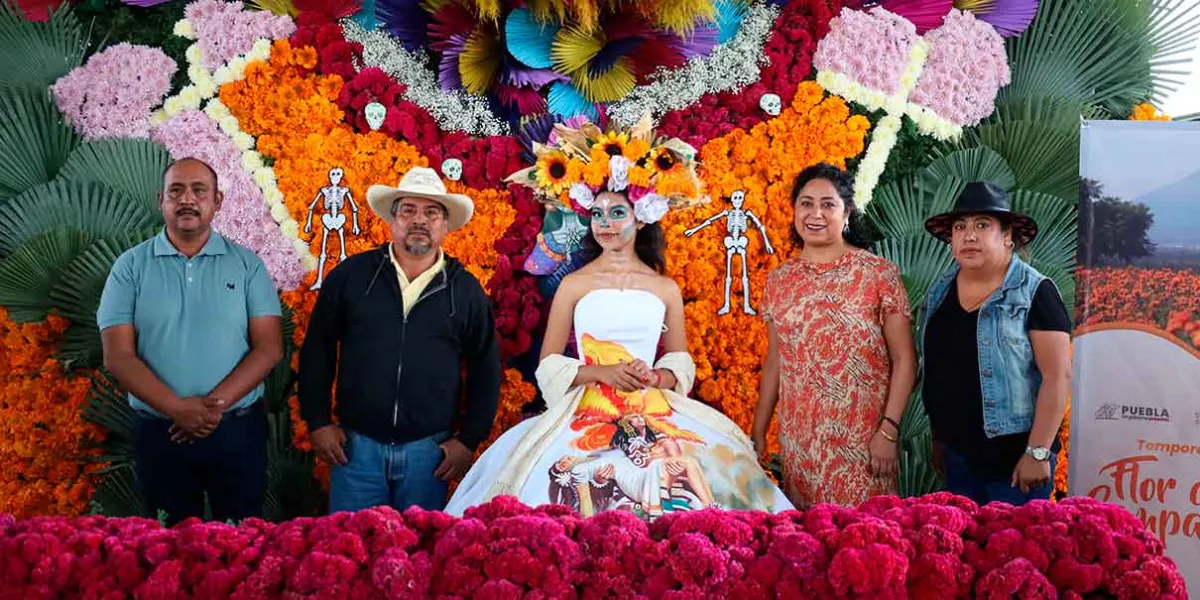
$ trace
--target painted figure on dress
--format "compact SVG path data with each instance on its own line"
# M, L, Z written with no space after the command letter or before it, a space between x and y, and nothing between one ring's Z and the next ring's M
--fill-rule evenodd
M552 198L563 198L551 190L568 172L551 164L566 156L591 156L593 175L604 175L599 185L576 182L560 186L569 189L570 202L560 204L560 210L586 211L590 226L580 249L585 265L564 278L553 298L537 373L538 384L549 408L540 416L526 420L501 436L483 455L460 484L446 510L456 515L499 495L511 495L532 506L554 503L566 504L586 515L608 510L627 510L649 521L667 513L715 507L780 511L793 507L760 467L748 437L723 414L688 397L696 371L687 349L683 299L677 283L665 275L664 234L658 222L671 206L669 199L656 193L653 186L632 187L641 154L657 154L661 165L676 175L689 176L694 166L688 155L664 145L653 151L650 130L602 133L592 125L576 130L560 124L558 137L567 148L541 148L539 166L547 177L531 180L519 174L513 178ZM579 358L564 355L573 334ZM642 151L621 149L643 144Z
M763 303L769 338L752 434L758 452L764 451L770 418L777 415L785 489L792 502L806 507L823 502L855 506L872 496L897 493L900 423L915 383L917 365L911 330L909 301L896 265L866 250L871 245L861 211L853 204L853 176L833 166L822 164L806 168L797 178L792 191L794 206L793 239L802 252L768 275Z
M331 464L330 512L389 505L401 510L414 505L437 511L445 505L449 482L464 475L477 447L489 435L498 405L501 367L491 303L479 281L457 260L441 250L443 238L466 225L474 212L470 197L449 193L434 170L415 166L402 176L398 186L374 185L367 190L368 206L391 226L392 242L374 250L349 257L330 271L318 295L300 355L299 400L316 455ZM465 391L466 409L459 419L459 391ZM337 407L332 409L332 392L336 385Z
M1072 321L1054 281L1024 261L1017 252L1035 240L1038 228L1033 220L1011 208L1006 190L990 182L973 182L965 185L952 210L926 220L927 232L949 245L956 264L934 282L928 293L919 334L923 358L922 397L933 433L935 465L945 473L948 490L983 504L996 500L1019 506L1033 499L1048 499L1053 489L1053 476L1071 380L1070 336Z
M123 253L114 263L105 283L97 315L104 352L104 366L128 393L134 413L134 462L136 481L148 510L165 512L168 525L192 517L204 518L206 494L213 518L222 521L261 517L267 482L267 429L263 381L282 358L281 308L277 292L262 260L255 253L227 239L211 227L223 200L215 170L199 159L187 158L172 162L165 170L159 204L166 227L157 235Z

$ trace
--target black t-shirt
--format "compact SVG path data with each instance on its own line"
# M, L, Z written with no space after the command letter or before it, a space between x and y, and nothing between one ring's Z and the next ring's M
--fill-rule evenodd
M952 283L945 299L931 318L925 333L925 363L922 396L935 438L963 457L977 474L997 478L1008 478L1028 445L1029 432L987 438L984 431L982 394L978 363L977 330L978 311L967 313L958 300L957 286ZM1048 279L1041 283L1036 291L1027 316L1026 330L1071 332L1071 320L1052 280ZM1058 452L1061 443L1056 435L1052 451Z

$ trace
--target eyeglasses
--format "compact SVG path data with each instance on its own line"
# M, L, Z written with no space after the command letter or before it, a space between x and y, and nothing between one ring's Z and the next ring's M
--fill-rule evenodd
M426 219L431 222L436 222L442 219L446 216L446 210L439 206L427 206L423 209L411 204L395 204L392 208L392 216L406 220L414 219L418 214L423 214Z

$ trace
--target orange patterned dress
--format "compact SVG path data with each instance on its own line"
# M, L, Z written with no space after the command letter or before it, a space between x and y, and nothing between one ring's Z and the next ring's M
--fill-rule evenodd
M797 257L769 274L764 292L763 313L775 325L780 340L780 393L776 409L779 425L785 493L798 508L821 503L856 505L875 495L896 493L897 480L874 477L870 469L869 443L876 430L887 401L891 363L882 328L885 314L910 314L909 302L896 265L867 251L854 250L829 263L816 263Z

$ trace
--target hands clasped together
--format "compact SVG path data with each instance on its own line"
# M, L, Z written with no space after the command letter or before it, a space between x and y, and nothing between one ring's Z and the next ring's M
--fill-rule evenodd
M608 385L620 391L633 392L652 386L657 387L660 379L657 373L643 361L638 359L631 362L622 362L616 365L608 365L597 368L597 378L600 382Z
M176 405L166 414L173 422L169 430L173 443L192 443L208 436L214 431L219 424L226 408L226 403L223 399L206 396L194 396L180 399Z

